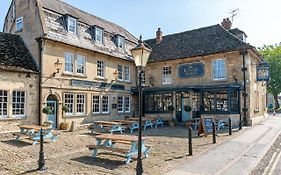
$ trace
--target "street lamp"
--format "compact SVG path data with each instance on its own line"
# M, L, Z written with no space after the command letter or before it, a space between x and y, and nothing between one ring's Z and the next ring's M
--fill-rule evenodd
M143 171L141 156L142 154L142 97L142 82L143 70L147 63L149 56L151 52L151 48L146 47L143 42L142 40L142 36L140 36L140 38L138 42L138 44L135 48L131 49L131 51L135 64L138 69L138 74L139 80L138 84L139 96L139 120L138 139L138 153L136 169L136 174L138 175L142 175Z
M55 64L56 72L54 72L54 74L59 73L60 70L62 66L62 64L59 60L58 58L57 61L53 64Z

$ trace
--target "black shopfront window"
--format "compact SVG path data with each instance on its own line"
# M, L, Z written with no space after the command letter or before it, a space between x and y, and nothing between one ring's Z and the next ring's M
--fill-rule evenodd
M164 94L146 94L145 97L145 112L148 113L154 113L165 112L169 112L167 107L173 104L173 94L171 93L166 93Z
M220 90L222 89L218 89L216 90L206 90L202 92L202 100L204 105L202 106L201 111L203 113L232 113L234 114L239 113L239 108L240 100L239 96L240 92L238 89L226 89Z

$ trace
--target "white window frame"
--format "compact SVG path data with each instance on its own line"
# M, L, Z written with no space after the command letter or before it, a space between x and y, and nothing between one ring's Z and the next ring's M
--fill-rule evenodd
M226 78L226 68L225 59L217 59L212 61L212 66L213 80L225 80Z
M81 115L86 114L86 95L84 94L76 94L76 113L77 115ZM79 111L80 110L82 111Z
M18 31L22 31L23 29L23 17L20 17L16 19L16 30ZM21 24L21 25L20 26L20 24Z
M130 113L131 109L130 111L131 107L131 98L129 97L124 97L124 101L123 99L124 103L124 109L125 113ZM126 106L127 104L126 105L126 100L128 100L128 107ZM128 109L128 110L127 111L127 109Z
M95 41L98 43L103 43L103 29L98 27L95 27Z
M121 65L117 65L118 76L118 80L121 81L123 81L123 66Z
M67 28L69 33L77 34L77 19L76 19L72 17L68 16L67 21ZM74 24L74 26L72 26L71 25L71 20ZM71 30L71 27L73 27L73 29L74 31Z
M71 109L70 106L71 104L72 108L72 111L71 112L67 111L65 114L67 115L65 116L74 115L74 110L75 112L74 107L75 106L74 99L75 101L74 97L75 97L73 93L65 93L64 96L64 105L65 105L69 108L67 109ZM72 103L70 102L71 98L68 98L66 97L67 95L72 96ZM68 102L65 101L68 100Z
M124 49L125 42L125 38L121 36L118 36L117 39L117 47L121 49Z
M92 113L95 114L100 114L101 110L101 99L100 95L92 95ZM97 107L98 111L94 111L96 106L95 105L99 106L98 107L98 109ZM94 99L94 97L98 97L98 99ZM95 100L98 100L98 102L97 104Z
M0 100L0 105L1 103L2 108L0 108L2 115L1 113L0 118L7 118L8 116L9 110L8 106L9 102L8 94L9 96L9 91L5 90L0 90L2 93L2 95L0 96L2 100ZM4 111L4 106L3 108L4 104L6 104L6 109L5 107L6 113L6 115L3 115ZM5 103L4 98L6 98L6 102ZM4 95L4 92L6 92L6 95Z
M109 96L101 96L101 113L104 114L108 114L109 112ZM108 106L107 107L107 111L104 111L104 105ZM104 98L108 99L107 100L107 103L104 103Z
M124 97L118 96L117 99L117 112L120 113L124 113ZM119 103L120 101L118 100L121 100L121 104ZM122 106L119 106L120 105Z
M105 62L101 60L97 60L97 77L101 78L105 78Z
M24 91L12 91L12 116L20 118L21 117L25 117L26 115L26 92ZM21 107L14 107L14 105L22 105L23 103L23 108ZM17 110L23 110L23 113L18 113ZM14 96L14 92L15 94L16 92L15 98ZM14 98L17 100L15 101L14 102ZM20 94L20 95L18 94L19 92ZM22 95L23 92L23 96ZM23 98L23 101L22 99Z
M162 84L165 84L163 85L168 84L172 84L172 75L171 77L172 71L171 66L164 66L162 69Z
M130 82L130 67L129 66L125 66L124 69L124 81L129 82Z
M64 55L65 63L65 67L64 71L67 73L72 73L70 74L74 73L74 54L66 52L65 53L65 57ZM70 63L71 65L71 66L72 71L66 70L71 67L67 67L69 66ZM71 62L70 62L66 59L70 58Z
M86 65L85 67L86 63L86 58L84 56L78 55L77 56L77 62L76 60L77 64L76 73L78 74L85 75L86 70L85 69ZM80 67L82 67L82 70L84 71L80 72L79 71ZM82 64L78 62L81 60Z

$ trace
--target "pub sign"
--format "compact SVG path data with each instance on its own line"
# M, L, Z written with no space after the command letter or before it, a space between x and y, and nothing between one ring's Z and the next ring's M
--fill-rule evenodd
M257 71L256 69L257 75L257 81L268 81L269 79L269 64L266 62L261 62L257 67Z
M204 64L202 63L192 63L190 64L183 64L179 65L178 70L179 68L179 78L185 78L200 77L204 76L205 72L204 71Z

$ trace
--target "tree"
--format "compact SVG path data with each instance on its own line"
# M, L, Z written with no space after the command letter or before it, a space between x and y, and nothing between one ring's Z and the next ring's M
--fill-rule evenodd
M276 46L271 45L267 46L265 44L262 48L258 48L260 53L269 64L270 79L268 83L268 89L267 87L268 92L272 94L274 96L275 106L276 109L280 107L278 100L278 94L280 94L281 92L281 45L274 45Z

